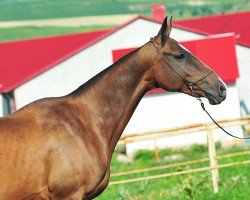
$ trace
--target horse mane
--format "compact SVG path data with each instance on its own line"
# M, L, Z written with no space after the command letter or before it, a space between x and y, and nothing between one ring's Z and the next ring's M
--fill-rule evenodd
M141 47L132 51L124 56L114 63L97 74L79 87L75 90L71 92L68 96L77 96L82 94L98 82L111 71L118 66L123 63L127 60L138 51Z

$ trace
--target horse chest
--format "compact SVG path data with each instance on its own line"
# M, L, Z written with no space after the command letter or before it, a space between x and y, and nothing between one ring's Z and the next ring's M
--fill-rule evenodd
M50 189L52 194L53 192L53 196L59 199L68 199L66 198L77 193L84 199L88 199L89 194L94 194L96 190L100 185L103 189L107 186L108 182L104 183L102 183L104 178L105 178L106 174L105 170L101 169L99 171L86 169L88 170L83 171L79 171L76 173L75 171L61 176L56 179L51 185Z
M105 176L107 167L106 159L100 159L100 155L90 155L88 151L83 153L81 148L60 148L55 151L51 153L50 158L52 164L49 177L49 190L58 197L66 196L76 191L80 191L84 194L91 193L102 181Z

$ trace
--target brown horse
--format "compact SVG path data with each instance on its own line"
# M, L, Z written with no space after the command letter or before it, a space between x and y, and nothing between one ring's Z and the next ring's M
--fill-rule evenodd
M158 34L149 42L120 60L94 77L69 95L58 98L48 98L36 101L28 105L9 116L0 119L0 200L27 200L31 199L38 200L69 200L92 199L100 194L108 186L110 171L110 161L115 147L125 127L139 102L145 93L153 88L160 87L169 91L177 91L191 95L190 83L192 83L194 93L198 97L206 97L211 104L218 104L226 98L226 89L224 84L214 72L169 36L172 27L171 19L168 24L166 17Z

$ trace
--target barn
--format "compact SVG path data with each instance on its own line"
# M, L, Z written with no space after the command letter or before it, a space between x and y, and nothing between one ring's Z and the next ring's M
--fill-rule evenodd
M239 12L228 14L222 15L218 15L205 17L192 19L180 20L175 22L175 27L179 28L203 35L209 35L232 32L235 33L237 45L236 46L237 62L238 60L240 78L237 81L237 88L239 89L239 93L241 106L241 110L243 115L250 114L249 110L250 106L250 91L249 78L250 70L249 66L250 58L249 59L250 51L250 31L249 24L245 22L250 20L250 12L249 11L245 12Z
M20 108L37 99L48 97L53 97L66 95L88 80L93 76L110 65L120 57L130 51L148 42L151 37L156 35L160 27L159 19L154 19L143 16L138 16L130 21L117 27L116 29L69 35L12 42L0 43L0 50L1 54L0 61L1 65L0 81L1 105L0 115L7 114L12 111ZM247 57L240 56L249 53L249 48L243 46L235 40L235 33L224 33L222 32L207 34L192 30L188 25L182 25L183 21L175 21L171 35L174 39L178 40L217 72L228 85L228 99L220 105L216 106L211 106L206 102L207 108L216 119L232 118L241 116L239 97L238 83L242 76L246 78L247 74L242 74L247 67ZM200 108L198 102L193 98L183 94L165 92L157 90L145 95L135 112L124 132L126 134L189 124L209 121ZM159 146L167 146L186 145L196 143L203 143L207 140L204 134L192 134L184 136L181 140L179 136L174 137L159 141ZM128 150L130 152L144 147L152 148L153 143L149 141L139 144L130 144ZM232 139L222 133L218 133L215 140L225 140ZM242 128L234 129L233 130L236 135L242 135ZM237 58L235 52L235 47L236 41ZM239 65L240 77L239 79L238 67Z

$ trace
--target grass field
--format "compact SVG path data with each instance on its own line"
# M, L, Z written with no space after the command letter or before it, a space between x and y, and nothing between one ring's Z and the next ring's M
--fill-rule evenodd
M6 28L0 28L0 41L11 41L27 39L35 38L52 36L75 33L84 32L95 30L101 30L110 29L114 27L115 26L110 26L106 25L108 26L96 26L76 27L26 27Z
M250 8L249 0L201 0L197 1L191 0L162 0L158 1L152 0L97 0L90 0L41 0L0 0L0 21L13 20L45 19L58 18L81 16L124 14L141 14L150 15L150 10L149 5L158 2L165 2L168 14L175 16L176 19L181 18L191 17L221 13L249 10Z
M159 1L151 0L94 0L52 0L0 0L0 21L7 21L41 19L65 18L69 17L86 16L121 14L138 14L151 15L149 5ZM167 14L174 16L174 19L188 18L193 17L231 12L237 12L246 10L250 10L250 0L195 0L162 0L158 2L165 2L167 10ZM69 27L30 27L8 28L0 28L0 41L9 41L43 37L66 34L71 33L75 33L85 31L112 28L113 26L98 26L75 27L77 28Z
M190 199L195 200L249 200L250 194L250 164L219 169L219 192L216 194L213 193L210 172L206 171L158 179L110 186L104 191L102 195L97 198L99 200L156 200L186 200ZM127 164L121 163L116 160L117 154L114 154L111 166L111 172L125 171L173 163L196 159L199 158L208 157L207 146L195 145L187 149L175 150L167 149L160 151L160 157L163 158L167 155L178 154L183 155L183 159L178 161L162 161L158 163L153 160L154 153L150 151L144 151L138 152L135 156L135 161L131 164ZM155 172L130 175L118 178L116 177L111 178L111 181L122 179L132 178L149 175L158 174L176 171L180 171L188 169L209 166L209 162L202 163L175 168L162 170ZM217 155L250 150L250 146L244 149L238 147L234 147L228 150L223 150L218 147L221 145L217 145ZM228 163L250 159L250 154L241 156L219 160L218 164Z

